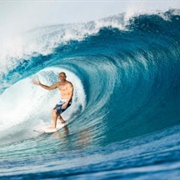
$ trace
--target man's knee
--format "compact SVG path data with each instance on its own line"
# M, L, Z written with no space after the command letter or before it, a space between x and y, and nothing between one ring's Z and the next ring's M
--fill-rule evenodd
M52 115L56 116L57 114L57 110L53 109L52 111Z

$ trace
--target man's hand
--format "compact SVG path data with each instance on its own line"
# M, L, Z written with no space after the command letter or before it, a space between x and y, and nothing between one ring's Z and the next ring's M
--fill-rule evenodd
M67 103L65 103L62 105L62 109L65 109L67 107Z
M39 80L40 79L36 80L31 81L36 85L40 85L41 84Z

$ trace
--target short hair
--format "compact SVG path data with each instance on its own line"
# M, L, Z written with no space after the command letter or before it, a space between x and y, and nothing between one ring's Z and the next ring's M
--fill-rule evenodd
M61 72L58 74L64 74L65 77L66 75L66 73L65 72Z

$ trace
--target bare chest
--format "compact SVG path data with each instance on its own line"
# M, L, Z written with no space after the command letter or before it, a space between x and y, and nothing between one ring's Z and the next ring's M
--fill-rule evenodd
M66 92L68 90L68 86L65 84L60 84L58 87L61 92Z

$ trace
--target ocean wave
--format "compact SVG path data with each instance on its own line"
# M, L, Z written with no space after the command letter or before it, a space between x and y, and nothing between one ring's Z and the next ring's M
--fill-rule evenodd
M58 25L42 27L24 33L22 37L13 41L9 40L0 53L1 64L0 81L0 145L0 160L1 178L23 178L28 179L41 178L60 178L77 179L118 178L132 179L136 178L145 179L157 179L162 177L178 179L180 163L179 155L180 91L180 10L170 10L166 12L131 14L126 13L87 23ZM70 108L61 115L70 122L66 127L51 135L41 134L32 131L37 125L41 126L51 121L51 111L60 97L58 90L47 91L31 83L33 79L39 78L42 83L50 85L58 81L58 74L62 71L66 72L68 80L72 82L74 86L73 102Z

